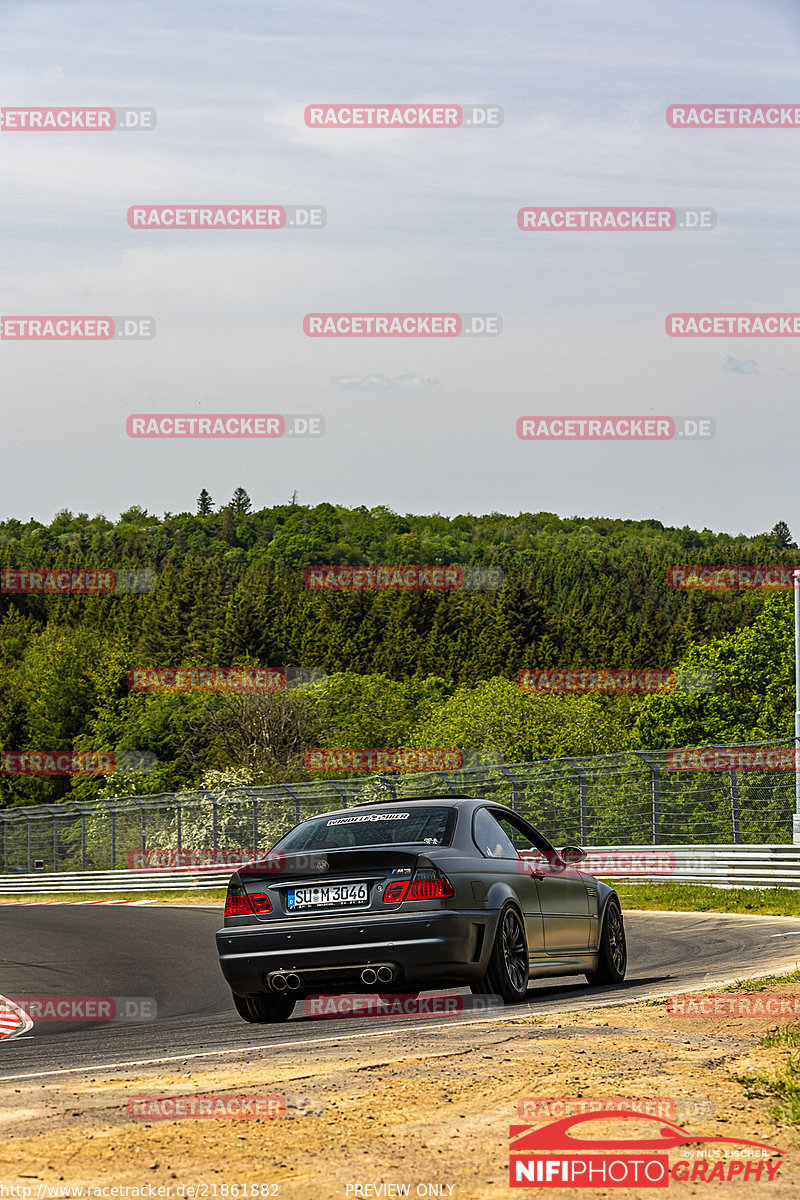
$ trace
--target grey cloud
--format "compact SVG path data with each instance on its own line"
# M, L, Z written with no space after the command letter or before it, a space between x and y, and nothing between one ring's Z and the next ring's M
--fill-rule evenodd
M755 375L759 373L758 368L758 363L754 360L739 360L728 354L721 368L724 371L746 375Z
M417 374L407 374L394 377L390 377L380 374L375 375L334 377L332 381L340 387L351 390L374 390L385 391L407 389L416 390L438 386L438 380L421 376Z

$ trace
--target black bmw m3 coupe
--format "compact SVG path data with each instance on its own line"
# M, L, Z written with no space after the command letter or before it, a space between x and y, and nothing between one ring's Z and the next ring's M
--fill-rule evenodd
M360 991L413 992L457 985L517 1003L524 999L530 978L584 973L591 983L617 984L625 978L627 952L620 902L613 889L579 869L584 853L579 847L556 848L520 815L505 806L483 799L440 796L354 807L307 818L281 839L266 857L240 868L229 882L223 927L216 935L221 967L240 1015L249 1022L285 1021L306 994Z

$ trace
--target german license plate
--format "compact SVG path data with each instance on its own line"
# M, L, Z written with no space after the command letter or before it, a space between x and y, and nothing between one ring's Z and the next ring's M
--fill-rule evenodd
M293 888L287 889L287 909L291 911L347 905L364 904L368 902L368 886L366 882L334 884L314 887Z

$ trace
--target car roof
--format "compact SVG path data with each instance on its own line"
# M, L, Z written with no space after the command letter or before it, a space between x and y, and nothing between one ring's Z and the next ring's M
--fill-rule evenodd
M491 804L497 807L507 809L502 803L482 797L455 796L435 794L431 795L353 805L345 808L312 814L304 818L304 821L337 815L343 815L366 811L390 811L398 807L407 808L422 804L429 805L433 803L441 807L473 808L487 804Z

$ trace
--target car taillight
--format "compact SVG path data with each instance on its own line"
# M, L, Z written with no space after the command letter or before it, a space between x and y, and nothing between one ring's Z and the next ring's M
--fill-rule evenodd
M454 894L453 888L447 877L436 871L429 869L422 869L417 872L412 880L408 880L388 884L385 890L383 899L385 904L398 904L405 900L419 900L451 898Z
M242 886L231 884L228 889L225 906L224 915L243 915L247 916L262 913L268 913L273 911L269 897L263 893L248 893Z
M405 881L389 884L385 889L383 899L385 903L390 904L399 903L403 900L410 885L410 881Z
M407 899L434 899L449 898L454 895L454 891L448 879L441 874L430 872L418 872L412 880Z

